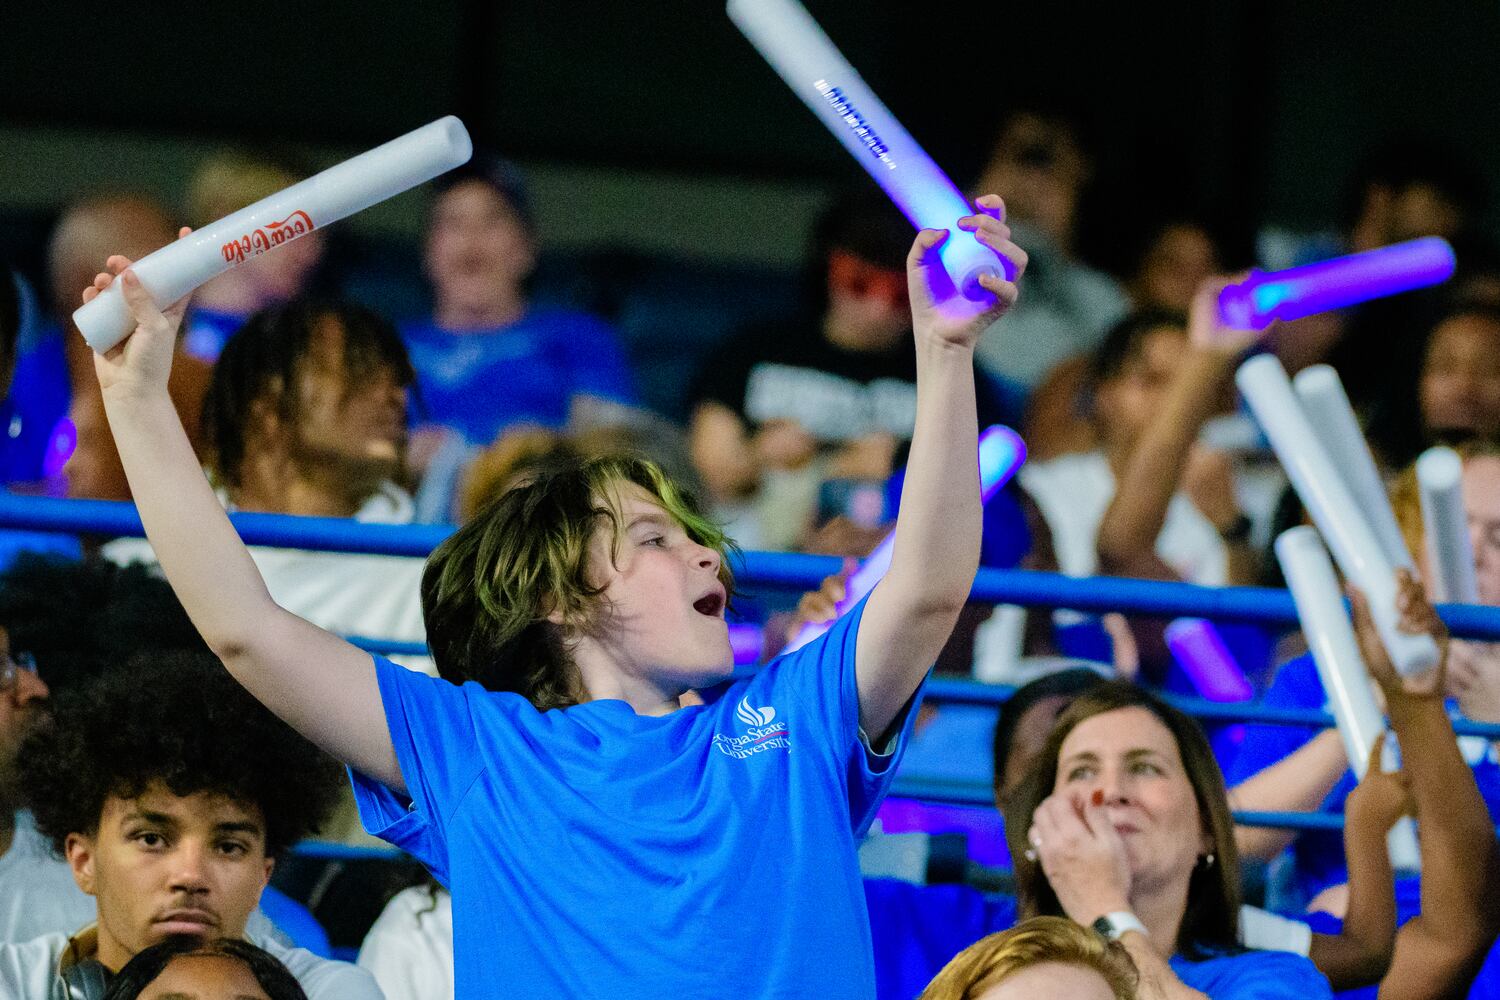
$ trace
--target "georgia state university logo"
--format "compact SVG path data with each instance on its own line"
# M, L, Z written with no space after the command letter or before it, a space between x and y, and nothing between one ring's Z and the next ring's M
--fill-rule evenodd
M713 745L725 755L738 759L744 759L769 750L791 750L787 722L775 722L776 710L769 706L756 708L750 705L747 696L737 704L734 716L747 727L744 735L732 736L716 733L713 738Z

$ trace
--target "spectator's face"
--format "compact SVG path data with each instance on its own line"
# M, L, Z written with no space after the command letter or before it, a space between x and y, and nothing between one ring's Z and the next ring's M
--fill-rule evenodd
M17 779L16 775L20 745L29 728L41 711L49 692L44 682L32 670L16 669L12 683L0 692L0 811L12 811L18 798ZM0 652L7 661L12 653L7 631L0 627Z
M1041 962L1013 973L978 996L976 1000L1114 1000L1115 994L1101 974L1094 970L1078 965L1056 962Z
M139 993L140 1000L271 1000L244 962L221 955L181 955L172 959L157 977Z
M881 351L908 340L911 322L907 275L901 271L884 269L845 251L835 249L830 253L828 265L828 331L837 343L858 350Z
M506 303L520 294L521 284L535 266L535 248L532 238L512 206L491 186L477 179L458 184L441 195L435 204L426 245L426 264L440 308L482 310L497 300Z
M162 782L155 782L137 799L107 798L95 834L70 833L65 848L79 888L97 898L100 962L116 971L137 952L172 935L186 935L204 939L243 936L245 925L269 879L273 863L266 855L265 824L260 809L215 793L201 792L186 797L173 794Z
M617 508L624 517L618 549L612 552L613 536L607 523L597 529L590 543L588 567L591 584L604 587L601 597L610 609L600 633L582 637L591 657L615 675L681 684L689 688L705 687L722 679L732 668L733 660L725 618L725 591L718 577L719 553L690 539L681 525L642 488L630 482L620 486Z
M1000 137L978 186L982 191L998 193L1005 199L1008 217L1035 226L1061 246L1066 246L1071 237L1079 195L1089 172L1088 164L1071 128L1060 122L1030 114L1020 114L1011 120Z
M1221 267L1214 244L1205 231L1196 226L1184 223L1166 227L1150 247L1141 262L1135 286L1138 307L1163 307L1187 313L1197 287L1201 282L1220 271Z
M1196 798L1175 740L1165 725L1148 709L1133 706L1105 712L1081 721L1065 738L1059 756L1054 791L1082 802L1100 790L1110 822L1123 840L1132 873L1132 894L1158 892L1186 882L1199 857L1210 849Z
M1032 765L1043 749L1057 718L1073 699L1063 695L1054 695L1037 701L1023 713L1013 732L998 797L1003 803L1031 769Z
M1462 492L1469 521L1471 542L1475 560L1476 584L1480 603L1500 606L1500 456L1479 456L1464 461L1462 475Z
M352 370L347 360L343 327L335 320L327 316L310 342L308 356L302 364L294 448L302 462L316 462L382 479L397 473L404 456L406 441L407 391L388 364L377 364L367 370Z
M1433 331L1425 357L1419 387L1420 406L1425 429L1435 432L1464 432L1488 436L1500 431L1500 324L1483 315L1456 315L1443 322Z
M1432 187L1422 184L1413 184L1396 193L1391 203L1389 238L1392 243L1427 236L1439 236L1450 238L1456 235L1464 224L1464 214L1458 205Z
M1164 395L1182 360L1186 335L1182 328L1162 327L1148 332L1140 340L1135 350L1116 374L1102 383L1097 390L1097 409L1102 433L1107 443L1129 445L1136 441L1154 415L1159 411Z

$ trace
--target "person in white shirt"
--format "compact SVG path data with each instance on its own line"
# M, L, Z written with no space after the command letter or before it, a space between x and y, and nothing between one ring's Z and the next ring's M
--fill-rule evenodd
M71 1000L100 997L112 976L140 951L172 936L208 939L252 937L290 967L311 1000L382 1000L371 976L349 964L327 961L246 928L280 854L316 828L331 806L341 775L332 763L253 700L216 662L205 656L179 653L136 659L89 684L64 693L21 747L19 785L41 835L66 859L78 888L94 898L96 923L72 934L57 932L22 943L0 944L0 995L10 1000Z
M51 860L45 840L37 831L29 811L19 808L20 793L17 768L21 742L41 714L50 690L37 674L31 654L11 651L9 633L0 627L0 941L19 941L61 927L74 928L92 919L92 902L77 888L66 868Z
M360 949L357 964L372 974L389 1000L454 1000L454 959L452 897L447 890L433 882L405 889L393 897L369 931Z
M388 321L351 303L298 300L256 312L222 349L203 408L203 429L209 455L208 466L225 506L234 510L355 519L367 523L406 524L415 520L413 498L395 482L403 477L406 452L408 393L416 375L398 334ZM257 547L250 550L276 602L320 627L342 634L425 643L419 596L423 559ZM145 540L114 541L103 551L114 562L156 561ZM406 665L433 673L428 657L405 660Z

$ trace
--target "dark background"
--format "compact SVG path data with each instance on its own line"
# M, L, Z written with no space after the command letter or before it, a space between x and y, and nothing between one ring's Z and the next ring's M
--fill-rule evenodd
M462 116L476 137L526 161L782 180L853 181L857 170L731 26L720 4L669 0L564 4L537 0L296 4L272 0L256 4L158 2L124 6L11 4L0 18L0 124L361 148L449 112ZM1073 104L1087 119L1111 206L1127 209L1160 201L1186 201L1244 222L1269 220L1306 229L1334 222L1341 181L1362 149L1385 136L1430 134L1464 150L1493 177L1500 169L1494 109L1500 106L1500 5L1479 0L1433 0L1424 4L1343 0L1153 0L1137 3L983 3L966 0L808 2L813 14L906 125L961 183L982 157L997 114L1020 95Z

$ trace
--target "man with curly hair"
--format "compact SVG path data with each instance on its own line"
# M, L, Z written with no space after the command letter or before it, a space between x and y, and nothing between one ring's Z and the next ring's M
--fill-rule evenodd
M96 899L97 923L73 935L54 933L20 944L0 944L0 995L10 1000L75 1000L102 996L109 980L134 954L169 937L244 938L270 951L292 971L312 1000L380 1000L381 993L368 974L346 963L332 962L246 929L279 855L318 827L330 808L340 777L332 762L258 704L209 657L178 653L138 659L56 699L52 714L25 740L20 753L19 783L38 830L69 863L78 887Z

